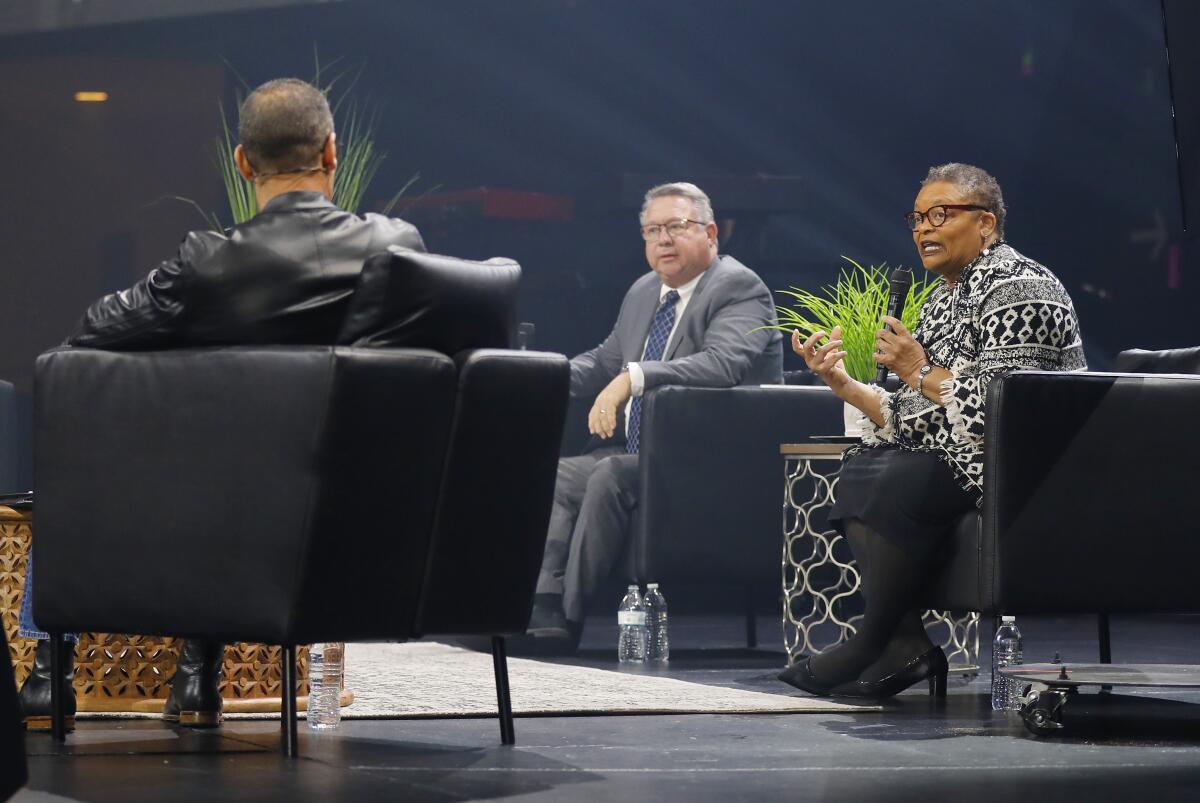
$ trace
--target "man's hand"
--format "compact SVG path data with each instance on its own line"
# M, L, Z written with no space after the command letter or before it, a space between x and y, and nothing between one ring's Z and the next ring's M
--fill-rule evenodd
M622 371L599 393L589 413L588 420L589 433L605 439L612 437L615 431L618 412L628 400L631 394L630 378L628 372Z
M924 349L914 338L901 321L891 316L884 315L882 321L892 327L893 331L882 329L877 331L874 356L877 362L885 366L908 384L915 386L917 372L926 364L927 360Z

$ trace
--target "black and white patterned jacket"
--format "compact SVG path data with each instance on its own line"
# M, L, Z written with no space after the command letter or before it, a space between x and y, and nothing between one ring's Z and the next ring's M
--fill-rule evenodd
M981 495L983 486L984 408L988 386L995 376L1017 369L1077 371L1086 369L1078 320L1066 289L1049 270L1001 241L987 248L963 270L953 288L943 282L933 292L922 309L914 334L933 364L948 369L954 375L941 386L942 405L938 405L906 384L892 394L878 388L885 427L878 427L863 416L863 441L866 447L893 444L909 449L935 452L949 463L963 487Z

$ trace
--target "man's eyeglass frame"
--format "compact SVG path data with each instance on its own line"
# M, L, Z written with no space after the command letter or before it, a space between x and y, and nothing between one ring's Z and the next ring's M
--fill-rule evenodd
M653 242L658 239L663 229L666 229L668 236L672 239L686 231L688 224L695 224L707 227L708 223L700 221L684 218L670 220L662 224L651 224L642 226L640 230L645 241L648 242ZM672 233L671 226L675 226L678 229Z

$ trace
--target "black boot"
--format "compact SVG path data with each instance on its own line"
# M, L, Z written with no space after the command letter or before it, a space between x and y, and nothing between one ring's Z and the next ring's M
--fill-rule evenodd
M164 705L163 719L191 727L201 728L218 726L221 720L222 699L219 690L221 679L225 645L221 643L188 639L184 640L174 676L171 683L171 691Z
M30 730L51 730L52 707L51 702L52 679L51 674L51 640L39 640L35 652L33 669L19 692L19 703L22 719L26 728ZM76 702L73 686L75 643L65 642L63 652L64 671L63 692L65 722L67 731L74 730L75 724Z

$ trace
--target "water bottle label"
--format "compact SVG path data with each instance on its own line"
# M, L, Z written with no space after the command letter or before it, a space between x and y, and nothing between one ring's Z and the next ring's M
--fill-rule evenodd
M618 611L618 626L646 626L646 615L644 611Z

